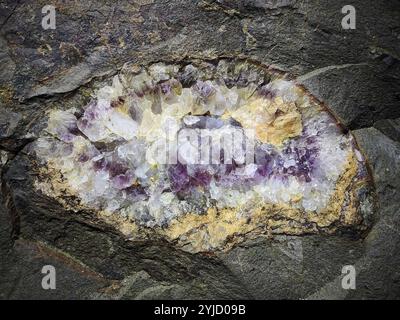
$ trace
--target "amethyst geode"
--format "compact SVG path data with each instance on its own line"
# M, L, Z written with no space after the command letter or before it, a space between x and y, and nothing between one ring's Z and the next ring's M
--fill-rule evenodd
M333 232L348 228L363 231L367 226L367 217L372 214L373 202L365 160L350 134L344 134L334 117L300 87L269 70L244 61L220 60L216 63L200 61L182 64L155 64L145 67L127 69L113 78L112 84L99 89L90 104L67 110L50 110L47 128L33 146L37 157L43 165L36 186L43 192L58 199L73 210L91 210L116 226L131 238L138 238L150 232L174 241L184 249L195 252L226 248L248 235L300 234L318 232ZM66 195L74 197L75 201L66 201Z

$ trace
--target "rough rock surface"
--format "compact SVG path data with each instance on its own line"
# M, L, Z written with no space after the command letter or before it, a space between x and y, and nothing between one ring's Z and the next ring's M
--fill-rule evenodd
M0 298L70 298L93 299L210 298L373 299L400 298L400 220L398 212L400 197L400 143L399 139L400 95L400 8L397 0L373 1L352 1L357 10L357 30L343 30L341 8L348 3L344 1L233 1L229 0L169 1L142 0L117 3L113 1L77 2L73 6L63 1L56 2L56 30L43 30L41 26L41 9L47 1L7 1L0 2L0 138L2 183L0 213ZM92 93L113 75L136 63L148 64L160 61L178 61L184 58L213 59L238 56L267 64L288 73L330 108L354 135L370 164L378 196L378 211L371 230L360 238L350 233L335 235L292 236L284 235L273 240L262 238L247 241L228 251L221 251L211 255L191 254L174 248L164 241L155 239L132 243L128 241L113 227L82 212L72 213L50 198L35 191L26 149L46 125L45 112L53 108L66 109L87 103ZM41 267L48 263L57 268L57 290L41 290ZM343 290L340 283L342 266L355 265L357 273L357 290Z

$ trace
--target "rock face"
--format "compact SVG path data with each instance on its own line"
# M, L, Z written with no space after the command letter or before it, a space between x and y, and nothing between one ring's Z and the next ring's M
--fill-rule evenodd
M394 0L379 4L357 0L357 30L341 30L341 7L348 3L277 1L204 1L141 1L117 6L111 1L89 6L83 2L73 7L56 2L56 30L41 29L41 2L23 5L2 1L0 19L0 137L2 184L0 212L1 298L72 298L93 299L216 298L296 299L301 298L356 299L398 298L400 293L398 268L400 223L398 218L400 154L398 134L400 91L399 70L399 9ZM41 267L48 264L57 268L57 291L41 290ZM357 290L344 290L341 286L341 270L344 265L353 265L357 272ZM196 144L204 131L213 137L208 162L198 155L202 140ZM243 143L218 149L217 138L225 135L242 137ZM179 136L180 131L195 135L195 139Z

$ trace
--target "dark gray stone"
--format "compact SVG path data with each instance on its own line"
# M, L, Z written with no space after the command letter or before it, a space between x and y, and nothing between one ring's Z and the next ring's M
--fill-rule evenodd
M14 63L9 54L8 48L6 42L3 37L0 37L0 65L2 69L2 71L0 74L0 85L4 83L6 83L12 80L12 77L15 71L16 67L15 63Z
M298 78L299 82L303 84L309 91L328 106L344 125L350 129L354 129L372 126L376 121L384 119L393 119L400 116L400 108L398 108L400 101L400 83L394 74L400 74L400 64L394 67L397 71L388 72L379 65L365 64L346 64L344 65L332 66L317 70L302 76Z
M11 136L15 131L22 117L20 114L11 111L3 110L5 111L0 114L0 139L7 138Z
M380 120L374 123L374 127L384 134L388 137L395 141L400 142L400 118L396 118L398 119L386 119Z
M351 1L357 10L357 30L343 30L341 9L348 1L239 0L167 1L144 0L132 2L99 1L57 5L56 30L43 30L41 26L41 1L5 1L0 2L0 126L0 148L2 152L2 186L0 212L0 298L81 299L207 298L308 299L396 298L400 297L399 250L400 224L398 212L400 196L399 132L400 102L400 8L397 0L374 1L358 0ZM200 58L213 60L223 56L248 58L289 73L326 104L349 129L353 130L370 163L379 199L379 213L372 229L361 239L353 239L346 235L326 236L283 237L275 240L257 239L211 257L184 253L161 241L127 242L117 231L85 212L73 213L36 191L32 185L33 177L32 163L25 146L36 138L45 123L47 109L84 105L94 89L127 64ZM54 291L41 290L41 269L44 264L54 264L58 271L58 289ZM355 264L358 274L356 291L347 291L340 287L341 268L345 264Z
M19 240L14 245L12 251L6 257L2 256L2 268L0 278L0 299L90 299L95 292L101 292L101 290L110 286L110 282L94 272L69 258L63 254L39 244ZM42 267L49 265L55 267L56 277L56 287L54 290L50 289L45 290L42 286L42 280L46 273L42 273Z
M400 184L400 176L396 173L400 172L400 143L393 141L374 128L368 128L354 131L354 134L362 150L364 151L371 166L373 177L380 200L380 204L381 208L385 208L389 205L398 205L400 198L400 191L398 187Z
M341 275L343 265L355 264L363 254L364 248L362 241L340 237L324 236L301 237L283 236L279 239L274 241L261 240L250 242L235 248L227 254L223 254L221 258L233 273L241 280L257 299L304 299L316 292L325 285ZM339 284L334 288L339 291L344 291Z
M366 249L366 254L357 264L360 271L358 278L358 285L357 290L351 293L350 298L365 299L371 299L382 298L389 299L398 299L400 296L400 278L398 265L400 265L400 221L399 210L400 192L399 188L400 184L400 176L396 173L400 172L400 144L391 140L375 129L369 128L355 131L355 135L360 145L364 150L371 164L379 198L380 209L379 214L379 219L369 234L365 241Z

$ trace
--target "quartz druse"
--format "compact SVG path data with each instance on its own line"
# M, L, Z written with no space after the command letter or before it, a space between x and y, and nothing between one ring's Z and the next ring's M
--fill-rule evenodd
M222 59L218 61L193 61L182 63L156 63L149 66L134 66L115 76L110 83L100 88L89 104L65 110L52 109L48 114L47 126L31 149L38 162L37 188L47 195L55 198L73 210L87 210L113 224L130 239L155 236L172 241L185 250L193 252L226 249L247 236L258 235L328 233L349 229L363 231L368 227L366 222L373 211L373 197L366 161L351 134L345 132L326 108L292 80L268 68L245 61Z

